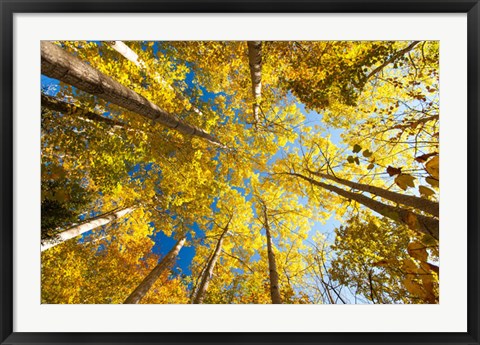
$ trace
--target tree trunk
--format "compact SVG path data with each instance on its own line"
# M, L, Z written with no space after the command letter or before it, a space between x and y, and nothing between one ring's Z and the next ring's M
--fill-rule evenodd
M272 304L282 304L282 301L280 293L279 282L279 278L277 269L276 262L273 250L273 246L268 218L265 206L264 207L264 225L266 234L267 242L267 247L269 267L270 289Z
M439 266L426 262L426 263L430 268L430 269L438 275L439 275Z
M75 225L55 235L55 238L44 240L41 245L41 251L44 251L48 249L64 242L68 240L76 237L86 232L96 228L107 224L132 212L137 207L128 207L115 211L106 213L90 219L80 224Z
M203 271L201 280L193 301L193 304L202 304L207 290L217 261L220 256L223 244L224 239L229 229L228 224L227 224L219 239L217 243L213 254L209 261L209 262L205 270Z
M252 91L254 99L253 112L255 124L259 122L260 105L261 95L261 80L262 58L262 41L247 41L248 49L249 63L252 85Z
M97 96L107 101L112 103L157 122L167 127L178 131L184 134L200 137L218 146L224 147L224 145L211 135L201 129L184 122L149 101L144 97L131 90L65 51L62 48L47 41L41 41L41 73L49 77L60 80L90 94Z
M128 60L135 64L138 67L142 69L146 69L146 67L144 61L138 59L138 55L130 48L124 43L121 41L111 41L110 44L111 47L123 56Z
M110 44L112 47L114 49L128 60L135 64L139 68L149 73L148 68L143 60L139 59L137 54L130 48L126 44L121 41L112 41ZM154 72L154 79L165 87L173 91L178 99L185 101L186 97L175 89L173 86L168 84L165 79L160 76L159 73ZM202 111L189 102L193 111L197 114L201 116L203 115Z
M326 174L314 172L309 170L309 172L317 176L334 181L361 191L364 191L381 197L388 200L401 204L412 207L417 209L431 214L437 217L439 216L439 204L430 200L413 196L407 195L402 194L390 191L374 186L353 182Z
M124 302L124 304L138 304L143 298L165 270L169 268L176 258L179 252L182 248L186 240L186 237L182 237L168 253L157 265L144 279L130 295Z
M60 100L54 97L43 94L41 96L41 106L49 109L55 111L59 112L66 115L73 115L79 117L83 117L91 121L104 123L110 126L125 129L125 124L119 121L109 118L105 117L101 115L70 103Z
M395 221L399 221L407 225L411 229L421 234L426 234L431 236L437 240L439 239L439 223L438 219L417 214L405 209L395 207L381 203L365 196L364 195L346 191L340 188L317 181L303 175L296 173L288 173L291 175L299 177L313 184L335 193L346 198L351 199L369 208L378 213Z

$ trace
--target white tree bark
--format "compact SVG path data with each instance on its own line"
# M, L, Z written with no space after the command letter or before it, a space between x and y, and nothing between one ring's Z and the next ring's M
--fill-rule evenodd
M138 67L142 69L146 69L146 67L144 61L138 59L138 55L124 43L121 41L112 41L110 44L111 47L123 56L128 60L135 64Z
M41 251L44 251L68 240L76 237L86 232L107 224L132 212L136 207L128 207L115 211L100 215L80 224L71 227L59 233L53 238L49 240L44 240L41 246Z

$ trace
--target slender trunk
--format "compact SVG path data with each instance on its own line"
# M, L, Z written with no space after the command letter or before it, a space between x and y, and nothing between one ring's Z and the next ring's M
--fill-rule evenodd
M128 207L113 212L109 212L90 219L80 224L77 224L55 235L55 238L44 240L41 245L41 251L44 251L48 249L64 242L68 240L76 237L86 232L96 228L107 224L132 212L137 207Z
M41 73L49 77L60 80L90 94L97 96L103 99L161 124L184 134L200 137L218 146L224 147L224 145L211 135L201 129L184 122L151 102L144 97L131 90L65 51L58 46L47 41L41 41Z
M374 304L381 303L381 302L376 295L374 291L372 276L372 272L370 271L369 270L368 277L370 293L370 299ZM377 302L375 302L375 297L377 297Z
M123 56L128 60L135 64L138 67L142 69L146 69L146 67L144 61L138 59L138 55L124 43L121 41L113 41L109 43L111 47Z
M343 189L317 181L303 175L296 173L288 173L291 175L299 177L313 184L335 193L346 198L354 200L363 205L384 216L396 221L399 221L405 224L411 229L418 232L418 233L430 235L437 240L439 239L439 223L438 219L417 214L405 209L395 207L381 203L363 195L343 190Z
M261 90L262 86L261 81L262 57L262 41L247 41L248 49L249 63L252 85L252 91L254 99L253 112L255 124L259 122L260 105L261 97Z
M138 58L138 55L130 48L126 44L121 41L112 41L110 44L112 48L116 50L119 53L125 58L133 63L139 68L149 73L148 68L144 61ZM173 86L168 84L165 79L160 76L160 74L155 72L154 77L156 81L160 83L164 86L173 91L178 99L182 100L186 100L186 97L175 89ZM192 104L190 104L193 111L202 117L203 113L199 109Z
M138 304L143 298L165 270L169 268L176 258L179 252L182 248L186 240L186 237L182 237L168 253L157 265L144 279L130 295L124 302L124 304Z
M390 191L374 186L353 182L330 175L321 173L314 172L309 170L309 172L317 176L334 181L347 186L376 195L388 200L401 204L412 207L417 209L431 214L438 217L439 215L439 204L430 200L413 196L407 195L402 194Z
M73 115L79 117L83 117L91 121L104 123L110 126L120 128L125 128L125 124L119 121L105 117L101 115L70 103L60 100L54 97L43 94L41 96L41 106L49 109L67 115Z
M279 282L279 278L277 269L276 262L273 250L273 245L271 236L270 227L268 221L267 212L264 206L264 224L267 240L267 247L269 267L270 289L272 304L282 304L282 301L280 293Z
M210 259L206 268L202 274L201 280L194 298L193 300L193 304L202 304L207 290L217 261L220 256L223 244L224 239L229 229L227 225L221 235L217 243L213 254Z
M365 81L368 81L369 78L383 70L385 67L394 62L399 58L404 55L408 52L412 50L420 41L415 41L403 49L400 50L394 53L391 57L391 58L386 61L382 64L376 68L365 77Z

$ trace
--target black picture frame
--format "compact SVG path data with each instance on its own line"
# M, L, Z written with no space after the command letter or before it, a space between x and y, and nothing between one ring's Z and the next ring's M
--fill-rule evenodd
M335 344L370 344L374 343L417 344L479 344L479 253L480 246L478 233L479 227L479 139L480 132L479 121L479 25L480 5L478 0L405 0L401 1L363 0L230 0L149 0L138 1L128 0L79 0L75 1L57 0L20 1L0 0L1 18L1 39L0 43L1 73L0 97L2 110L0 118L1 143L0 214L1 219L0 236L1 255L0 280L0 344L187 344L210 343L263 344L271 343L294 344L310 343ZM468 13L468 201L468 316L466 333L272 333L81 333L23 333L13 332L13 197L13 71L13 17L15 13L130 13L155 12L172 13L176 12L205 13L251 12L264 13L413 13Z

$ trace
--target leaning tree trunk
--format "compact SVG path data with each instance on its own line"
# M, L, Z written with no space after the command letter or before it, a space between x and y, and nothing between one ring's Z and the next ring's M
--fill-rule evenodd
M66 102L45 94L41 94L41 106L49 109L55 111L59 112L66 115L71 115L76 116L80 118L84 118L90 121L103 123L110 126L118 128L125 129L125 124L119 121L109 118L105 117L101 115L84 108L71 103Z
M214 252L209 261L206 268L202 273L202 276L198 287L196 293L192 302L194 304L202 304L207 290L217 261L220 256L223 244L224 239L229 230L228 224L227 225L221 235L216 245Z
M214 137L203 130L187 123L177 118L159 107L142 96L131 90L65 51L58 46L47 41L41 41L41 70L42 74L61 81L76 87L81 90L101 98L107 101L117 105L184 134L200 137L218 146L224 147L225 146Z
M253 112L255 124L259 122L260 105L262 84L261 81L262 57L262 41L247 41L248 48L249 64L251 77L253 98L254 96Z
M363 195L343 190L343 189L317 181L303 175L296 173L288 173L291 175L299 177L313 184L335 193L346 198L351 199L390 219L404 223L411 229L421 234L426 234L431 236L437 240L439 239L439 223L438 219L417 214L408 210L387 205L374 200Z
M145 72L150 73L147 66L143 60L139 58L137 54L129 47L122 41L110 41L110 46L119 53L125 58L135 64L139 68ZM177 98L183 101L188 101L186 97L175 89L173 86L168 84L163 77L159 75L159 73L155 72L154 76L155 80L161 84L174 92ZM193 111L197 114L201 116L203 115L202 111L195 106L189 102Z
M124 304L138 304L143 298L158 279L163 272L171 266L178 255L179 252L182 248L186 240L186 237L182 237L168 253L157 265L144 279L130 295L124 302Z
M264 206L264 225L266 234L267 242L267 248L269 267L270 289L272 304L282 304L282 301L280 293L279 280L278 272L275 258L273 250L273 246L268 218L267 213Z
M129 207L118 210L106 213L90 219L77 225L75 225L55 235L55 237L51 239L44 240L41 245L41 251L44 251L48 249L80 235L86 232L107 224L132 212L137 207Z
M426 212L438 217L439 215L439 203L427 199L398 193L383 189L378 187L360 183L353 182L330 175L311 171L309 169L309 172L317 176L334 181L347 186L376 195L388 200L418 209L418 210Z

